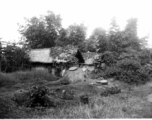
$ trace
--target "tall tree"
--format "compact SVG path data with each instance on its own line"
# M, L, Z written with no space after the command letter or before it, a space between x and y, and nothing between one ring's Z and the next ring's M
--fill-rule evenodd
M69 44L70 44L70 43L67 30L63 28L59 31L59 35L60 34L58 37L55 42L57 46L62 46L63 47Z
M28 23L25 25L19 27L22 29L19 29L20 33L26 38L26 44L27 42L30 48L48 48L54 46L55 46L55 41L59 34L59 32L61 28L61 20L60 15L56 15L52 12L49 11L46 16L42 16L38 17L40 18L34 17L26 21Z
M7 44L3 49L3 54L2 67L2 71L5 72L12 72L18 70L24 69L28 67L29 67L29 59L27 54L24 48L19 47L17 44L13 43L14 44Z
M118 25L116 21L116 20L115 16L114 19L113 17L110 24L110 28L108 34L108 43L109 47L107 48L111 51L120 52L122 51L121 47L122 49L122 41L123 43L122 38L122 32L120 30Z
M70 44L78 46L83 42L84 42L84 41L86 37L86 26L85 28L84 24L79 24L81 25L75 24L74 25L70 25L67 29L69 41L69 45Z
M119 25L118 25L115 17L113 17L110 24L109 34L111 35L115 35L116 33L120 31L120 29Z
M125 30L124 30L126 35L132 37L133 38L137 38L137 19L136 18L132 18L128 20L127 19L127 24L125 28Z
M140 50L141 47L140 44L141 41L139 39L137 35L137 19L136 18L132 18L128 20L127 23L127 24L123 33L123 38L126 44L126 46L131 46L133 49Z
M90 45L88 46L92 45L92 47L96 49L96 51L101 52L103 52L107 50L107 46L108 44L107 40L106 31L102 28L95 28L92 34L89 39L89 42L88 42Z

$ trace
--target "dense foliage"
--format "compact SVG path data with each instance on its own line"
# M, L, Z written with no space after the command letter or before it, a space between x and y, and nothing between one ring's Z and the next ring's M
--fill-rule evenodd
M55 46L55 41L58 36L58 34L61 28L61 19L59 15L56 15L52 12L48 12L46 16L41 16L40 18L34 17L26 21L28 23L24 26L20 26L20 30L19 30L21 34L25 37L26 40L25 40L29 47L32 48L47 48Z
M124 30L120 30L119 26L117 23L116 18L112 19L109 30L107 31L100 27L94 29L91 35L86 39L86 31L87 29L84 24L75 24L71 25L67 28L62 28L62 20L60 15L56 15L52 12L48 11L47 15L43 15L39 17L32 17L31 19L27 19L25 25L20 25L19 31L22 35L25 40L23 47L19 47L15 45L8 45L4 47L3 53L1 50L1 59L0 63L2 71L10 72L22 69L28 67L28 59L26 55L25 48L33 48L31 49L40 48L50 48L56 46L64 47L68 45L72 45L77 47L83 52L95 52L100 54L99 61L105 64L105 66L103 70L100 74L107 77L115 77L120 80L125 82L132 83L147 81L149 80L149 74L151 74L151 67L144 67L147 66L151 66L152 53L151 49L147 48L146 41L147 37L139 38L137 35L137 18L132 18L128 20Z
M23 47L16 46L18 45L14 43L15 44L9 44L3 47L2 46L1 53L1 71L6 72L11 72L15 71L20 70L28 69L30 66L28 55L27 56L26 49Z

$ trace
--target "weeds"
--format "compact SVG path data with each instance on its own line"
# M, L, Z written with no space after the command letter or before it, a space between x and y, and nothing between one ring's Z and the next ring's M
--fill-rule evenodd
M1 90L0 95L1 95L0 100L0 118L41 118L45 119L58 118L66 118L64 119L71 118L82 118L84 119L89 118L87 119L94 118L144 118L151 117L151 114L152 108L150 103L146 101L146 97L150 92L151 94L152 85L151 87L148 83L144 85L133 87L135 86L131 86L131 89L127 89L127 86L130 87L130 85L125 86L125 88L121 93L117 94L112 94L114 95L103 97L105 96L94 96L89 103L90 104L79 104L75 105L69 104L63 105L61 108L60 106L56 108L47 108L43 109L39 107L31 108L17 106L11 99L10 95L14 93L14 87L11 87L11 89L7 89L8 86L16 86L17 84L21 85L22 84L29 87L29 83L33 82L37 83L35 76L31 74L36 74L40 73L38 72L32 71L32 73L24 72L19 72L8 74L0 73L0 81L1 85L0 90ZM39 77L41 77L41 81L45 81L54 80L54 79L49 78L51 75L48 77L44 77L48 79L44 80L42 76L43 72ZM82 91L86 89L88 90L89 88L84 88L79 85L76 87L83 90ZM40 93L41 90L36 89L34 93Z

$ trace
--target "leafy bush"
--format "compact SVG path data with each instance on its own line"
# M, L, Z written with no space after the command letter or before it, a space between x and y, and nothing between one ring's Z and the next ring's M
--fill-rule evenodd
M2 64L1 68L3 72L13 72L18 70L29 69L30 67L29 58L26 52L26 49L16 46L18 45L14 43L15 44L9 45L7 45L7 46L3 48L2 57Z
M113 77L117 79L118 80L123 81L130 84L138 84L147 82L149 79L149 75L145 67L141 66L140 62L133 60L127 59L123 59L125 60L118 61L116 65L115 63L115 66L109 67L108 66L104 72L104 77Z
M114 54L112 52L108 51L107 51L103 53L100 58L101 59L101 63L102 62L109 66L115 63L116 62L115 59L116 61Z
M20 93L16 93L14 96L13 100L19 105L22 105L28 107L55 107L55 103L52 101L51 100L48 96L48 92L49 92L47 87L43 86L32 86L28 91L24 91Z
M138 57L139 57L141 64L144 65L148 63L150 63L151 60L150 51L146 49L145 49L141 51Z
M33 107L40 107L38 106L43 107L48 107L53 106L54 107L55 106L53 102L51 102L49 98L47 96L48 92L49 92L47 87L41 86L33 86L30 91L30 98L28 102L28 105L26 106Z
M121 69L116 66L110 66L112 67L107 67L103 73L103 76L106 77L114 77L120 75Z
M120 75L116 77L117 79L125 82L131 84L141 84L146 83L149 79L149 77L147 73L143 72L142 72L139 70L138 72L130 71L124 71L126 70L122 71Z
M135 71L141 68L141 66L140 62L139 62L135 60L128 59L124 59L122 60L117 62L116 66L117 66L122 69L124 70L128 70Z
M144 70L150 75L152 75L152 65L151 64L147 64L143 66Z
M130 59L131 60L138 60L139 58L138 57L139 53L134 51L131 51L130 48L127 52L123 52L118 56L118 60ZM130 51L129 52L129 50L130 50Z

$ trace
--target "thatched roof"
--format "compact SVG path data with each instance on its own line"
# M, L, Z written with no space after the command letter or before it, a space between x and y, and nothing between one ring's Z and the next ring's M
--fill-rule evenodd
M33 62L49 63L51 63L55 61L58 62L65 62L72 61L76 61L76 58L73 56L76 54L77 50L77 48L72 46L68 46L66 47L56 47L41 49L33 49L29 51L29 53L30 61Z
M60 62L69 62L67 61L73 62L77 62L78 60L75 56L78 50L79 49L73 46L69 45L63 48L64 47L57 47L56 45L56 47L41 49L33 49L29 51L29 53L30 61L33 62L50 63L55 62L53 61ZM82 55L85 61L85 64L93 64L96 58L99 56L98 53L92 52L85 52L87 53L82 53Z
M46 48L47 49L33 49L29 51L29 57L31 62L36 62L49 63L53 62L53 59L50 55L50 49Z

